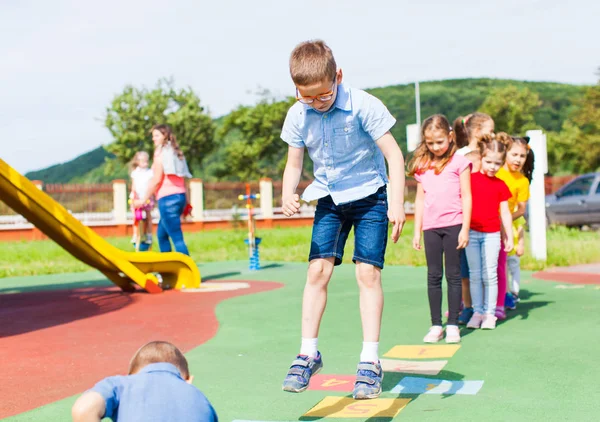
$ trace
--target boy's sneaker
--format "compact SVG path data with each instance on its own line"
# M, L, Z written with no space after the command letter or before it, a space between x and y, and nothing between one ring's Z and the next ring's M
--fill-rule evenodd
M316 374L323 368L323 362L320 352L317 352L317 357L311 357L304 355L298 355L292 364L283 382L282 389L289 392L296 392L296 393L305 391L308 387L311 376Z
M439 326L435 325L437 326L432 326L429 330L427 334L423 339L423 342L428 343L436 343L442 339L443 337L443 330L442 326Z
M353 394L353 399L370 399L379 397L382 391L382 382L384 374L380 363L368 362L360 362L357 367L357 375L354 387Z
M506 319L506 315L504 307L498 306L495 310L495 316L497 320L504 320Z
M475 329L480 328L481 325L484 318L484 315L480 313L476 312L475 312L467 324L467 328L470 328Z
M152 238L152 234L148 233L150 234L146 234L145 239L145 243L151 245L153 240Z
M458 324L461 325L466 325L469 321L473 315L474 311L472 307L468 307L470 308L464 308L460 314L458 320Z
M512 297L513 295L513 299L515 303L515 304L520 302L520 298L519 298L518 294L517 294L513 292L511 292Z
M496 322L497 318L495 316L490 314L486 314L484 317L483 321L481 324L481 329L495 329L496 327Z
M516 308L516 304L513 296L512 293L507 292L505 296L505 308L509 310L515 310Z
M455 325L447 325L446 328L446 333L445 342L448 343L459 343L461 340L459 327Z

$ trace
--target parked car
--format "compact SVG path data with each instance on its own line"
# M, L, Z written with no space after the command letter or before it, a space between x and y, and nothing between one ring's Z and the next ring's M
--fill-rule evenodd
M596 173L590 173L579 176L562 187L556 193L546 196L546 216L548 224L561 224L569 226L578 227L585 225L593 225L600 224L600 172Z

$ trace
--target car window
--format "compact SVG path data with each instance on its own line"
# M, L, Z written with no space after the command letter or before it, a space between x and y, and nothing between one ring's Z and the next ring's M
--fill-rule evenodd
M597 186L595 194L598 195L600 195L600 181L599 181Z
M563 197L582 195L588 195L595 178L592 175L587 177L583 177L575 180L565 187L561 192L560 196Z

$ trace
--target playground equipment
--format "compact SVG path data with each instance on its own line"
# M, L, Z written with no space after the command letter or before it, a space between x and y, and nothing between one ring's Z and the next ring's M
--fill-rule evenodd
M260 270L259 253L259 249L258 247L262 239L255 237L255 221L253 217L253 208L252 199L260 199L260 194L252 194L250 188L250 184L246 183L246 194L237 196L239 200L246 200L246 207L248 214L248 237L243 241L248 245L249 251L249 270Z
M29 180L0 159L0 199L76 258L100 271L111 281L125 291L135 291L134 283L151 293L161 292L163 288L181 289L186 288L199 288L201 280L200 273L197 266L189 256L176 252L160 253L152 252L144 253L124 252L110 244L92 230L84 225L74 217L61 205L44 192L39 189ZM161 289L157 276L152 273L159 273L163 281Z

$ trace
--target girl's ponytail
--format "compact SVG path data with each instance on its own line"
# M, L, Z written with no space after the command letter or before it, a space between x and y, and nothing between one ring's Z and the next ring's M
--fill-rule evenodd
M464 147L469 144L469 140L468 131L466 127L466 123L469 119L470 115L465 117L459 116L453 123L453 130L455 134L456 144L459 149Z

